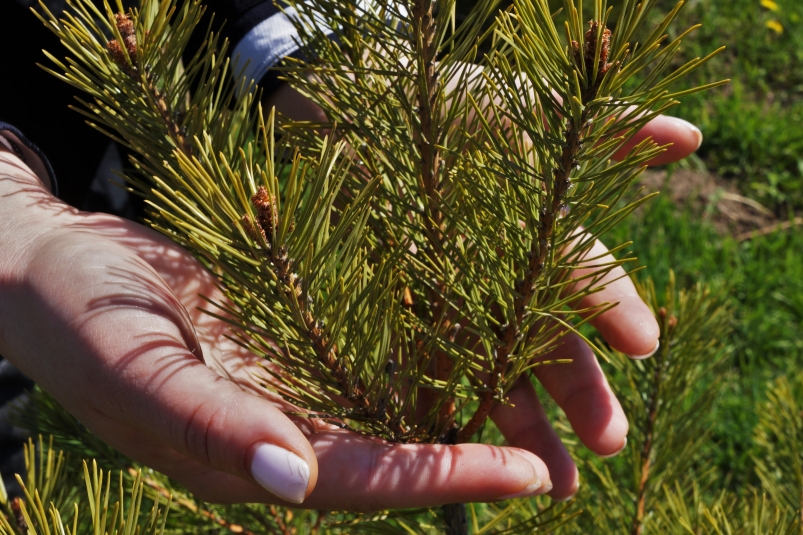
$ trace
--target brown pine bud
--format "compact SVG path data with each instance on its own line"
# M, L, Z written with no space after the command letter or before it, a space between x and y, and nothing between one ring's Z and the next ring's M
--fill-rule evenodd
M257 229L252 219L249 215L244 215L241 220L243 227L246 232L253 240L258 241L260 237L267 242L267 238L264 232L261 228Z
M673 315L669 318L668 323L668 329L673 330L676 326L678 322L677 317Z
M584 48L586 68L589 74L593 68L596 56L599 58L599 71L607 70L610 47L611 32L607 27L603 30L600 43L597 42L597 34L599 26L599 21L589 21L590 28L585 35L585 44Z
M124 46L132 65L136 68L137 62L137 45L136 34L133 22L128 15L121 13L115 14L116 25L123 40L122 44L116 39L111 40L107 43L106 48L115 63L131 74L130 67L123 52Z
M133 22L127 14L123 13L115 14L116 25L123 39L125 39L130 36L135 36L135 31Z
M601 22L592 20L589 24L589 29L585 34L582 49L576 41L571 42L571 51L577 67L584 70L589 85L584 92L583 97L584 102L588 102L596 98L602 79L611 67L618 67L619 62L609 63L610 52L611 32L607 27L603 29L598 40L598 33ZM594 69L595 61L599 62L595 73Z
M29 532L27 523L24 516L22 512L22 506L23 502L21 498L17 497L11 501L11 509L14 514L17 525L21 533L25 533Z
M278 226L278 216L276 198L268 193L264 186L260 186L257 192L251 200L257 211L257 223L269 242L274 232L277 224Z
M136 36L132 35L125 37L125 43L126 49L130 57L135 64L136 61L137 49L137 45Z
M127 67L126 59L121 44L116 40L110 40L106 46L107 50L110 54L114 62L118 65L122 67Z
M611 33L610 29L604 28L602 36L602 42L600 47L600 65L607 65L608 60L610 51L610 47Z

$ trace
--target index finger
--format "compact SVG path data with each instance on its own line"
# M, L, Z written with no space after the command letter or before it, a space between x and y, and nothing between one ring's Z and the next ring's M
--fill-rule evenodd
M305 507L372 511L395 508L428 507L450 503L486 502L517 497L532 496L550 491L552 487L549 471L541 459L524 449L476 444L441 445L433 444L390 444L342 430L315 433L309 439L317 455L319 466L319 477L315 489L304 503Z

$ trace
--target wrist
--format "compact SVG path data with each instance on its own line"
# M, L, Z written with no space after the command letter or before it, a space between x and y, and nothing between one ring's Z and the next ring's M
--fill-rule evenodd
M4 152L12 154L18 158L25 166L29 168L49 192L54 192L55 186L53 175L53 171L47 159L38 148L27 140L17 129L10 125L4 123L0 123L0 152Z
M64 224L65 206L55 198L37 174L18 156L3 144L0 154L0 249L3 253L0 257L0 291L3 284L15 280L24 273L30 255L48 232Z
M263 99L264 108L267 112L274 106L277 112L294 121L307 121L317 123L327 122L327 118L325 113L317 104L285 82L283 82L270 94Z

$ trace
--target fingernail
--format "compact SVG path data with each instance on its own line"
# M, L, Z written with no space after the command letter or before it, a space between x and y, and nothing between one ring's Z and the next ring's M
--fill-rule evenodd
M695 125L689 122L679 118L673 118L679 123L680 123L685 127L692 131L695 136L697 140L697 144L695 150L699 149L703 141L703 135L700 129Z
M646 354L642 355L628 355L631 359L638 360L642 360L653 356L658 350L660 346L660 340L658 340L653 350Z
M500 500L504 500L518 498L529 497L546 492L550 489L542 490L542 483L537 479L535 481L526 487L522 490L518 492L506 495L499 497ZM551 488L551 484L549 487Z
M497 499L504 500L518 498L529 497L545 493L551 490L553 486L546 473L544 479L538 476L539 465L544 466L537 457L527 452L516 453L521 458L528 461L532 466L533 472L533 480L524 488L517 492L501 496ZM532 460L528 459L530 455L540 464L536 465Z
M302 503L306 495L310 474L309 465L297 455L281 447L271 444L263 443L258 446L251 462L251 475L261 486L277 496L287 501L298 504Z
M694 134L696 135L697 139L697 144L695 150L699 149L702 144L704 138L702 133L700 129L696 126L690 123L688 123Z
M559 502L567 502L573 499L576 495L579 489L579 483L578 483L575 488L573 493L565 497L558 499L554 499L554 501Z
M627 437L624 437L624 442L620 449L613 453L608 455L600 455L599 457L603 459L606 459L614 457L618 455L626 448L627 444Z

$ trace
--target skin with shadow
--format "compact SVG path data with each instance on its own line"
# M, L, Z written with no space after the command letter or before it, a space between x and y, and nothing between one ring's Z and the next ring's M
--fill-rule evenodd
M286 416L287 405L261 390L253 376L258 359L228 339L229 325L199 310L209 306L199 295L223 301L211 274L177 244L138 224L107 215L80 212L55 199L32 171L10 152L0 152L0 343L0 352L49 392L95 434L125 454L180 481L204 500L221 503L244 502L286 503L260 486L252 476L253 458L260 444L273 444L299 457L310 468L304 508L363 510L428 506L460 502L491 501L518 494L530 495L548 492L557 499L568 498L577 491L577 470L545 416L531 383L522 379L509 395L516 407L496 407L491 416L509 442L507 448L475 444L393 446L320 423ZM564 345L545 358L573 358L571 365L537 367L537 378L566 413L580 440L598 455L612 455L623 446L629 425L592 352L579 338L568 336ZM626 276L578 304L581 308L611 300L621 305L595 319L594 325L613 347L634 356L650 353L658 338L658 325ZM658 142L675 142L658 163L684 158L700 144L693 130L669 118L658 118L633 143L651 134ZM612 280L624 274L615 269L608 277ZM303 101L288 99L288 105L303 106Z

